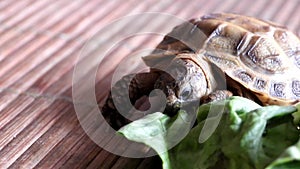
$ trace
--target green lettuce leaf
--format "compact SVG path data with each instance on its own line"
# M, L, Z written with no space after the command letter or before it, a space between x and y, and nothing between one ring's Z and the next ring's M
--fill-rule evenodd
M288 169L296 169L300 168L300 140L299 137L297 143L285 149L283 153L275 160L269 165L265 168L270 169L283 169L281 168ZM294 118L294 124L297 125L297 126L299 130L300 114L300 104L296 105L297 110L296 112L292 114ZM291 132L284 132L287 134L291 134Z
M191 128L195 118L195 115L188 114L184 111L180 111L175 117L171 118L168 116L159 112L154 113L148 115L141 119L135 121L125 126L118 131L118 133L125 136L129 140L138 142L143 143L149 146L155 150L160 156L163 162L163 168L171 168L169 157L168 150L176 145L187 135Z
M214 102L200 106L198 110L197 119L197 123L193 128L195 115L189 112L181 111L173 118L158 112L147 116L139 120L133 122L119 130L120 133L130 140L143 143L151 147L158 153L162 160L164 169L220 169L224 168L229 169L259 169L266 168L270 169L285 168L300 168L300 149L299 132L296 127L297 119L299 112L296 107L290 106L268 106L262 107L247 99L239 97L232 97L226 100Z

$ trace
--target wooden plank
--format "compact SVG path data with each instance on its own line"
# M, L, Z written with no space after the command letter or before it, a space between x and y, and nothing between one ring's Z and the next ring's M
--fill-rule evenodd
M89 169L111 169L111 168L119 158L119 156L114 155L104 150L102 150L91 162L87 167Z
M11 17L6 20L1 23L6 26L11 28L16 26L21 23L25 20L30 19L31 16L35 16L33 15L42 9L45 8L49 5L52 4L48 1L37 1L22 9L15 15L11 15L13 16Z
M37 118L42 117L42 111L48 107L48 105L47 101L41 99L34 102L23 111L16 116L13 120L2 128L0 132L1 136L2 135L6 137L1 137L0 142L0 167L5 168L12 164L16 158L22 154L40 135L40 133L36 131L36 132L31 134L35 135L33 137L29 137L25 134L26 137L21 133L26 132L27 127L34 123Z
M89 138L87 135L83 135L85 136L67 153L71 155L65 156L65 161L60 161L64 164L58 165L56 166L59 167L60 167L68 169L69 168L86 168L89 164L96 156L101 150L102 149L91 140Z
M69 150L77 141L79 139L83 136L84 132L81 130L75 114L71 104L67 103L66 107L61 111L56 112L57 116L54 120L55 122L52 127L47 130L30 148L27 152L25 152L23 156L18 159L20 163L15 165L17 166L23 165L28 167L49 168L57 163ZM56 110L52 108L51 111Z
M0 1L1 6L0 9L0 13L2 17L1 16L0 22L4 22L15 15L16 12L20 12L20 10L25 9L30 5L31 5L37 1L35 0L25 0L16 2L7 0L3 1ZM3 26L2 24L1 26Z
M39 160L44 157L47 152L47 148L52 148L53 144L57 144L54 139L59 139L59 133L61 133L60 137L64 136L68 132L66 123L71 122L71 117L70 121L66 122L63 118L70 115L71 113L67 107L70 107L70 103L60 101L56 101L56 102L48 106L48 109L44 110L40 110L41 112L39 116L35 117L30 116L33 118L27 121L33 120L30 124L26 125L26 128L22 129L19 134L15 136L14 140L8 143L5 148L1 151L0 156L2 157L4 156L10 159L5 161L5 165L9 166L13 168L15 167L30 168L34 167ZM42 139L46 133L50 130L55 128L57 124L60 119L64 120L64 128L60 128L60 131L55 132L56 138L52 139L54 135L47 138L48 140L46 141ZM50 142L48 141L53 141L49 144L46 144Z
M0 132L1 136L0 141L0 168L33 168L69 168L134 169L161 168L161 161L157 156L144 159L138 159L118 156L104 150L92 141L85 133L78 122L75 110L73 109L72 90L73 71L77 61L77 57L86 41L97 32L100 28L125 15L152 11L169 13L184 19L188 19L212 12L232 12L250 15L283 23L299 33L300 24L297 11L300 7L300 3L296 0L276 1L270 0L266 1L256 0L213 0L209 1L203 0L193 1L188 3L184 1L166 1L150 0L142 3L134 0L126 2L119 0L112 1L98 0L87 1L83 0L65 0L52 2L48 0L39 1L35 0L13 1L0 1ZM114 74L114 69L133 53L148 48L153 48L163 38L159 36L143 35L125 39L110 52L108 57L101 64L95 79L96 96L99 103L103 102L110 86L111 79ZM107 31L102 38L103 43L116 38L130 26L137 31L145 26L157 31L163 30L169 22L159 19L152 22L148 21L126 24ZM121 71L125 74L143 69L140 61ZM79 63L98 55L104 52L94 49L87 52ZM101 138L108 144L122 146L126 152L126 148L131 145L118 144L118 140L112 142L111 138ZM88 106L97 106L82 102ZM94 132L98 132L97 128L93 128Z
M0 118L0 128L1 130L10 122L16 119L14 119L14 118L19 115L22 111L30 105L34 99L32 97L24 95L19 95L19 93L11 93L14 91L8 91L10 92L4 91L0 94L1 115Z

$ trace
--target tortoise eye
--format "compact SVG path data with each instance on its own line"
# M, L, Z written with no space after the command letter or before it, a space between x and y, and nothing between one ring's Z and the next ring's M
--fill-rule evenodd
M186 87L185 90L184 88L180 96L182 100L183 98L184 100L188 98L190 96L191 92L190 88Z

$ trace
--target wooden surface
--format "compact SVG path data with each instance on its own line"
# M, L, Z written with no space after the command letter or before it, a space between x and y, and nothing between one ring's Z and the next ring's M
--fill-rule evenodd
M78 121L74 110L72 94L72 76L77 59L83 46L88 39L101 28L122 16L145 12L162 12L172 14L181 18L187 19L213 12L232 12L249 15L283 24L296 33L300 33L300 0L201 0L188 2L179 0L173 1L169 0L161 1L156 0L142 1L102 0L58 0L54 1L46 0L0 0L0 168L73 168L134 169L155 168L161 164L157 157L141 159L121 157L110 153L97 145L85 134ZM114 49L98 71L97 77L96 95L100 103L107 93L113 71L120 61L131 53L148 47L152 48L161 40L163 36L139 36L127 39L126 44L122 43ZM121 32L126 30L126 25L103 38L108 41ZM163 29L168 22L158 22L147 26L157 26L157 30Z

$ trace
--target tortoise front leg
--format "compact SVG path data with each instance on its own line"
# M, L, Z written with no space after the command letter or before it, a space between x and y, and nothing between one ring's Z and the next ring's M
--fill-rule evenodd
M150 72L146 73L143 73L126 75L115 84L112 88L105 103L102 108L102 113L107 122L115 129L118 129L123 126L129 123L131 121L118 112L117 108L124 113L128 113L132 109L135 102L143 96L147 95L153 90L154 84L158 78L159 74L154 72Z

